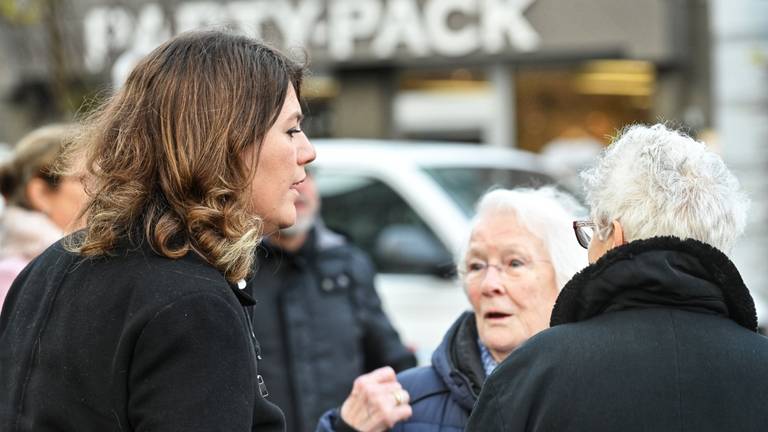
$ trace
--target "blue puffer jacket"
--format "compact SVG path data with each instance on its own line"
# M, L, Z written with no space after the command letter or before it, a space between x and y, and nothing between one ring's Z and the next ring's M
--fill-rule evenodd
M410 369L398 374L398 380L410 395L413 414L407 421L396 424L392 430L396 432L444 432L463 431L474 404L477 399L485 376L477 343L478 336L473 312L465 312L456 321L447 332L442 342L433 354L431 366Z
M444 337L442 342L433 354L431 366L412 368L398 374L398 380L410 395L413 414L407 421L396 424L392 430L396 432L448 432L463 431L473 406L478 397L485 375L477 342L478 336L473 312L464 312L454 323ZM320 419L316 432L341 432L342 428L334 428L338 421L339 409L326 412Z

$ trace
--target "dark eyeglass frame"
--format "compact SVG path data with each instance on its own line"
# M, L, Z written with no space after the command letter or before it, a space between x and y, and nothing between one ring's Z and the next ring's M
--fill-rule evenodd
M573 227L576 238L579 245L588 250L591 239L591 236L584 232L583 228L591 227L594 233L596 226L595 222L590 221L573 221Z

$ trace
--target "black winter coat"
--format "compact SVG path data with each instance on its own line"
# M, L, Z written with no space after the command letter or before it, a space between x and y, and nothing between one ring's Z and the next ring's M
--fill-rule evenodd
M509 356L487 380L466 429L474 431L768 431L768 339L756 333L756 318L753 302L735 266L718 250L697 241L666 237L632 242L614 249L578 274L563 288L553 311L551 328L535 336Z
M253 321L255 334L261 344L263 360L259 364L262 373L268 381L269 399L284 409L288 432L302 432L313 430L323 412L342 403L351 390L355 377L379 367L389 365L399 371L416 365L416 358L402 343L383 310L373 282L375 272L367 255L319 223L310 232L307 241L295 255L265 243L257 255L257 268L252 283L252 294L257 300Z
M285 424L280 410L260 396L256 345L244 307L254 303L248 295L227 283L219 272L192 253L176 261L156 255L147 247L118 249L113 257L86 259L65 251L59 242L35 259L16 279L5 302L0 320L0 430L7 432L208 431L282 431Z

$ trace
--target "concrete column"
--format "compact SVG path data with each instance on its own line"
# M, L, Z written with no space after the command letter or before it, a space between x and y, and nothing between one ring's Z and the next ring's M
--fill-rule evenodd
M753 201L744 238L737 245L733 258L747 285L760 303L768 304L768 281L765 260L768 255L768 187L766 181L768 170L768 2L761 0L710 0L713 56L714 122L725 161L739 179ZM758 304L758 315L763 326L768 322L768 309Z
M488 116L484 139L486 143L493 146L512 147L517 147L515 99L514 74L511 66L502 64L496 64L488 67L488 75L491 86L491 103L488 108Z
M392 120L393 98L396 90L396 71L391 69L377 69L373 70L358 70L340 71L336 73L339 84L339 92L332 105L333 116L332 133L334 137L376 138L390 138L393 134Z

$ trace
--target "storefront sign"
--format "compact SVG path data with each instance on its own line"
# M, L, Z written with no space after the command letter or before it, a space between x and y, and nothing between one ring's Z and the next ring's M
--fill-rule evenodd
M231 26L253 37L279 42L284 47L306 47L317 58L335 61L390 59L399 56L420 58L433 56L454 57L478 53L493 54L505 51L520 52L536 50L540 43L540 36L523 14L535 0L301 0L297 1L275 0L255 0L224 3L198 1L181 3L174 6L157 3L146 3L137 11L123 6L100 6L89 9L84 20L85 61L89 71L98 72L109 66L108 59L118 57L114 67L127 66L173 34L192 29L209 26Z

